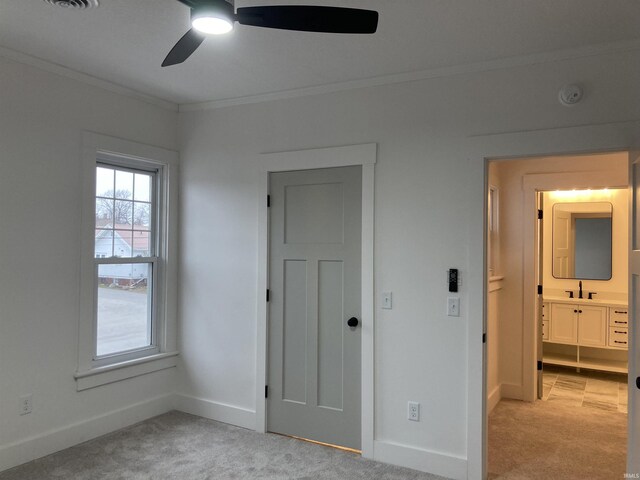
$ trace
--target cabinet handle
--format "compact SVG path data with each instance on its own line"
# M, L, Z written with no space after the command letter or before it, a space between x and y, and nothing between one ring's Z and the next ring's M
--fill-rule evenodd
M578 313L578 310L574 309L574 313Z
M582 310L579 310L578 313L582 313Z
M625 344L626 346L627 342L617 341L618 340L614 341L614 343L619 344Z
M626 324L629 322L623 321L615 321L614 319L614 323L621 324Z
M614 310L614 313L619 314L627 314L627 311L620 311Z
M614 331L614 333L623 334L627 334L627 332L623 331Z

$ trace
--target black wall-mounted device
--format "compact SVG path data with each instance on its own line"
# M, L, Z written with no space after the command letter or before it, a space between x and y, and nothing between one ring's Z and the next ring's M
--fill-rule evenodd
M449 292L457 292L458 290L458 269L449 269L448 274Z

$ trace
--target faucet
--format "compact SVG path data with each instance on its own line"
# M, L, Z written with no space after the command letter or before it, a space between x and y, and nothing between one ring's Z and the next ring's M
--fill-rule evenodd
M582 281L579 281L579 294L578 298L581 299L583 298Z

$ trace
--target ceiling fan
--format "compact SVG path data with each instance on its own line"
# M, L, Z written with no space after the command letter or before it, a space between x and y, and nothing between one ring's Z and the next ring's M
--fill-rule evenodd
M206 34L224 34L232 30L235 22L244 25L278 29L312 32L362 34L371 34L376 32L378 21L378 11L339 7L302 5L278 5L245 7L239 8L234 12L233 0L177 0L191 9L191 17L192 27L175 45L162 63L162 67L183 63L204 41Z

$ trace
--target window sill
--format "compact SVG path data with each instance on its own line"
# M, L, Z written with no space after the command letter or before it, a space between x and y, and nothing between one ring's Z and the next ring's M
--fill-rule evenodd
M157 354L142 358L109 365L75 373L74 376L77 386L77 391L81 391L139 376L166 369L175 367L177 364L177 357L180 353L176 351Z

